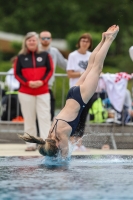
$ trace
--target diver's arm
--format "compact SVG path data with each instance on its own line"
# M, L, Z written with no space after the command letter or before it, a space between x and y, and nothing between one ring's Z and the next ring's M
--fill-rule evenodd
M68 137L64 136L61 138L60 137L59 146L59 147L61 151L61 155L63 158L67 158L69 150L68 139Z

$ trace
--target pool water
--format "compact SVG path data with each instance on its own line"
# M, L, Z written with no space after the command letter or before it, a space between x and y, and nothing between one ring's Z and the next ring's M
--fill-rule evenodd
M0 200L56 200L109 200L120 200L120 199L124 200L133 199L133 156L120 156L108 155L106 156L73 156L70 161L60 163L56 161L50 160L43 157L0 157Z

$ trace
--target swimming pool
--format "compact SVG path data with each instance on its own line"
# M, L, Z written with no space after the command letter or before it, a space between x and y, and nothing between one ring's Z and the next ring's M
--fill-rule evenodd
M21 199L28 200L82 200L99 200L103 199L105 200L109 199L110 200L114 199L118 200L122 199L123 200L133 199L133 194L132 190L133 186L133 156L121 156L108 155L104 156L73 156L70 162L60 165L57 163L53 163L53 166L42 157L0 157L0 200L17 200Z

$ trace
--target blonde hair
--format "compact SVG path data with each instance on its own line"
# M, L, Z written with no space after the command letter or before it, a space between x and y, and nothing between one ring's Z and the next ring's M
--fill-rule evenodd
M27 133L26 132L23 136L19 135L20 138L27 142L40 144L38 145L38 149L41 155L42 154L44 156L56 157L59 151L58 147L56 145L56 141L52 139L46 139L45 141L41 138L40 137L36 137L32 136Z
M34 36L35 36L38 42L37 51L38 54L39 50L39 37L37 33L35 32L28 32L24 38L23 42L22 43L22 48L19 53L20 54L27 54L28 53L28 49L26 45L26 41L30 38Z

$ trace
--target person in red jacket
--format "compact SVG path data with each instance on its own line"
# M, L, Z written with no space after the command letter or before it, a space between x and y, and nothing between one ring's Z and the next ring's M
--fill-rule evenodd
M28 133L28 132L32 133L33 136L37 136L36 123L36 117L37 117L39 125L40 136L45 139L47 138L47 135L50 128L51 123L50 116L50 97L48 85L48 82L51 77L53 73L53 62L51 56L46 52L39 52L38 48L39 42L38 34L35 32L30 32L28 33L27 33L24 39L22 46L22 48L18 55L14 65L14 72L16 79L20 82L19 95L19 99L21 106L22 113L24 118L24 131ZM27 151L31 151L36 150L36 145L32 143L27 143L27 147L26 149Z

